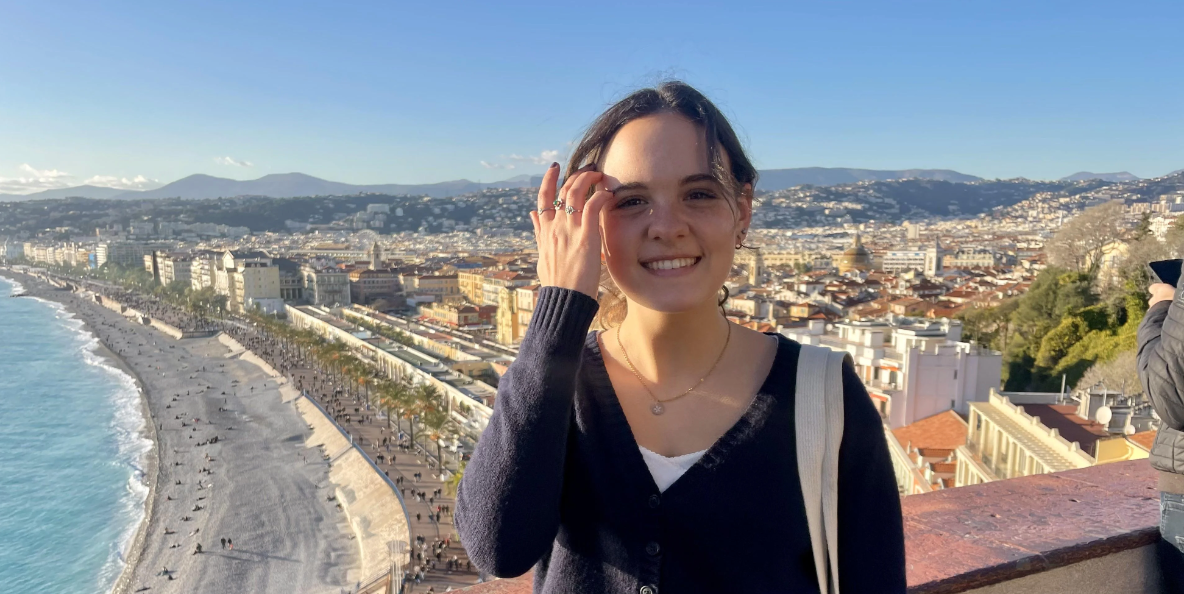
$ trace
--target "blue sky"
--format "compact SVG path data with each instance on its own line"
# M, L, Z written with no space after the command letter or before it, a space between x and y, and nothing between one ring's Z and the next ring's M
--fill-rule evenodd
M489 181L542 170L611 101L664 77L681 77L707 93L731 117L759 167L949 168L986 177L1056 178L1082 170L1101 172L1126 170L1147 178L1184 167L1184 46L1178 40L1184 2L888 2L600 2L596 3L454 2L90 2L0 2L0 193L90 182L131 187L165 183L196 172L241 179L294 171L351 183L425 183L460 178Z

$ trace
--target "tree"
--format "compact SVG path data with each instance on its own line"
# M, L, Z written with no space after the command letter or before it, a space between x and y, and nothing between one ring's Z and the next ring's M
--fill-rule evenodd
M1063 225L1045 247L1051 261L1054 265L1078 272L1094 272L1101 263L1106 245L1113 241L1120 239L1123 208L1122 202L1113 201L1086 209Z
M1142 216L1139 224L1135 231L1134 238L1136 240L1142 239L1151 235L1151 216L1150 212L1145 212Z
M1078 390L1087 389L1100 383L1106 389L1115 391L1122 390L1129 396L1137 396L1143 394L1143 389L1137 373L1137 353L1133 349L1119 353L1113 360L1097 363L1090 367L1076 384Z
M446 399L435 387L429 384L423 384L420 395L423 404L420 413L421 421L429 432L429 438L437 444L437 457L443 470L442 442L447 431L454 429L455 425L451 418Z

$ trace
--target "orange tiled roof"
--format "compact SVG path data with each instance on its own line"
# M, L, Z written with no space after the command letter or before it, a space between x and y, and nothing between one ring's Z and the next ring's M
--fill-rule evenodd
M1154 443L1156 431L1149 430L1136 433L1128 436L1128 439L1142 447L1150 451Z
M922 419L904 427L893 430L893 434L902 446L923 449L931 448L952 450L966 443L968 425L958 414L951 410Z

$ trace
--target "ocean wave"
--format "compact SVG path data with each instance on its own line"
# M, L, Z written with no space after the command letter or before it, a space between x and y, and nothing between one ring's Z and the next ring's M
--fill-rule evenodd
M120 499L120 515L125 521L125 527L117 542L111 544L108 557L98 576L97 592L109 592L126 565L126 554L145 515L147 499L150 491L146 467L149 454L153 447L153 442L148 436L148 421L143 410L140 386L135 378L111 363L109 359L100 354L101 341L84 322L58 302L36 299L53 307L55 316L62 325L74 333L77 351L86 364L99 369L116 381L117 387L109 393L109 399L114 409L109 425L117 446L117 455L110 463L129 472L124 494Z
M24 287L22 284L15 280L7 278L4 278L5 281L12 284L14 286L10 291L9 296L15 295L20 293L24 291Z

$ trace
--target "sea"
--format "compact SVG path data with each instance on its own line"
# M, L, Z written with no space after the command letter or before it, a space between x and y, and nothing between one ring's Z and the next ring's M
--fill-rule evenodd
M16 283L0 278L0 591L7 593L59 592L108 594L124 566L124 555L144 514L148 492L144 463L152 444L145 436L138 387L132 378L96 354L97 338L58 304L30 297L8 298L22 288Z

